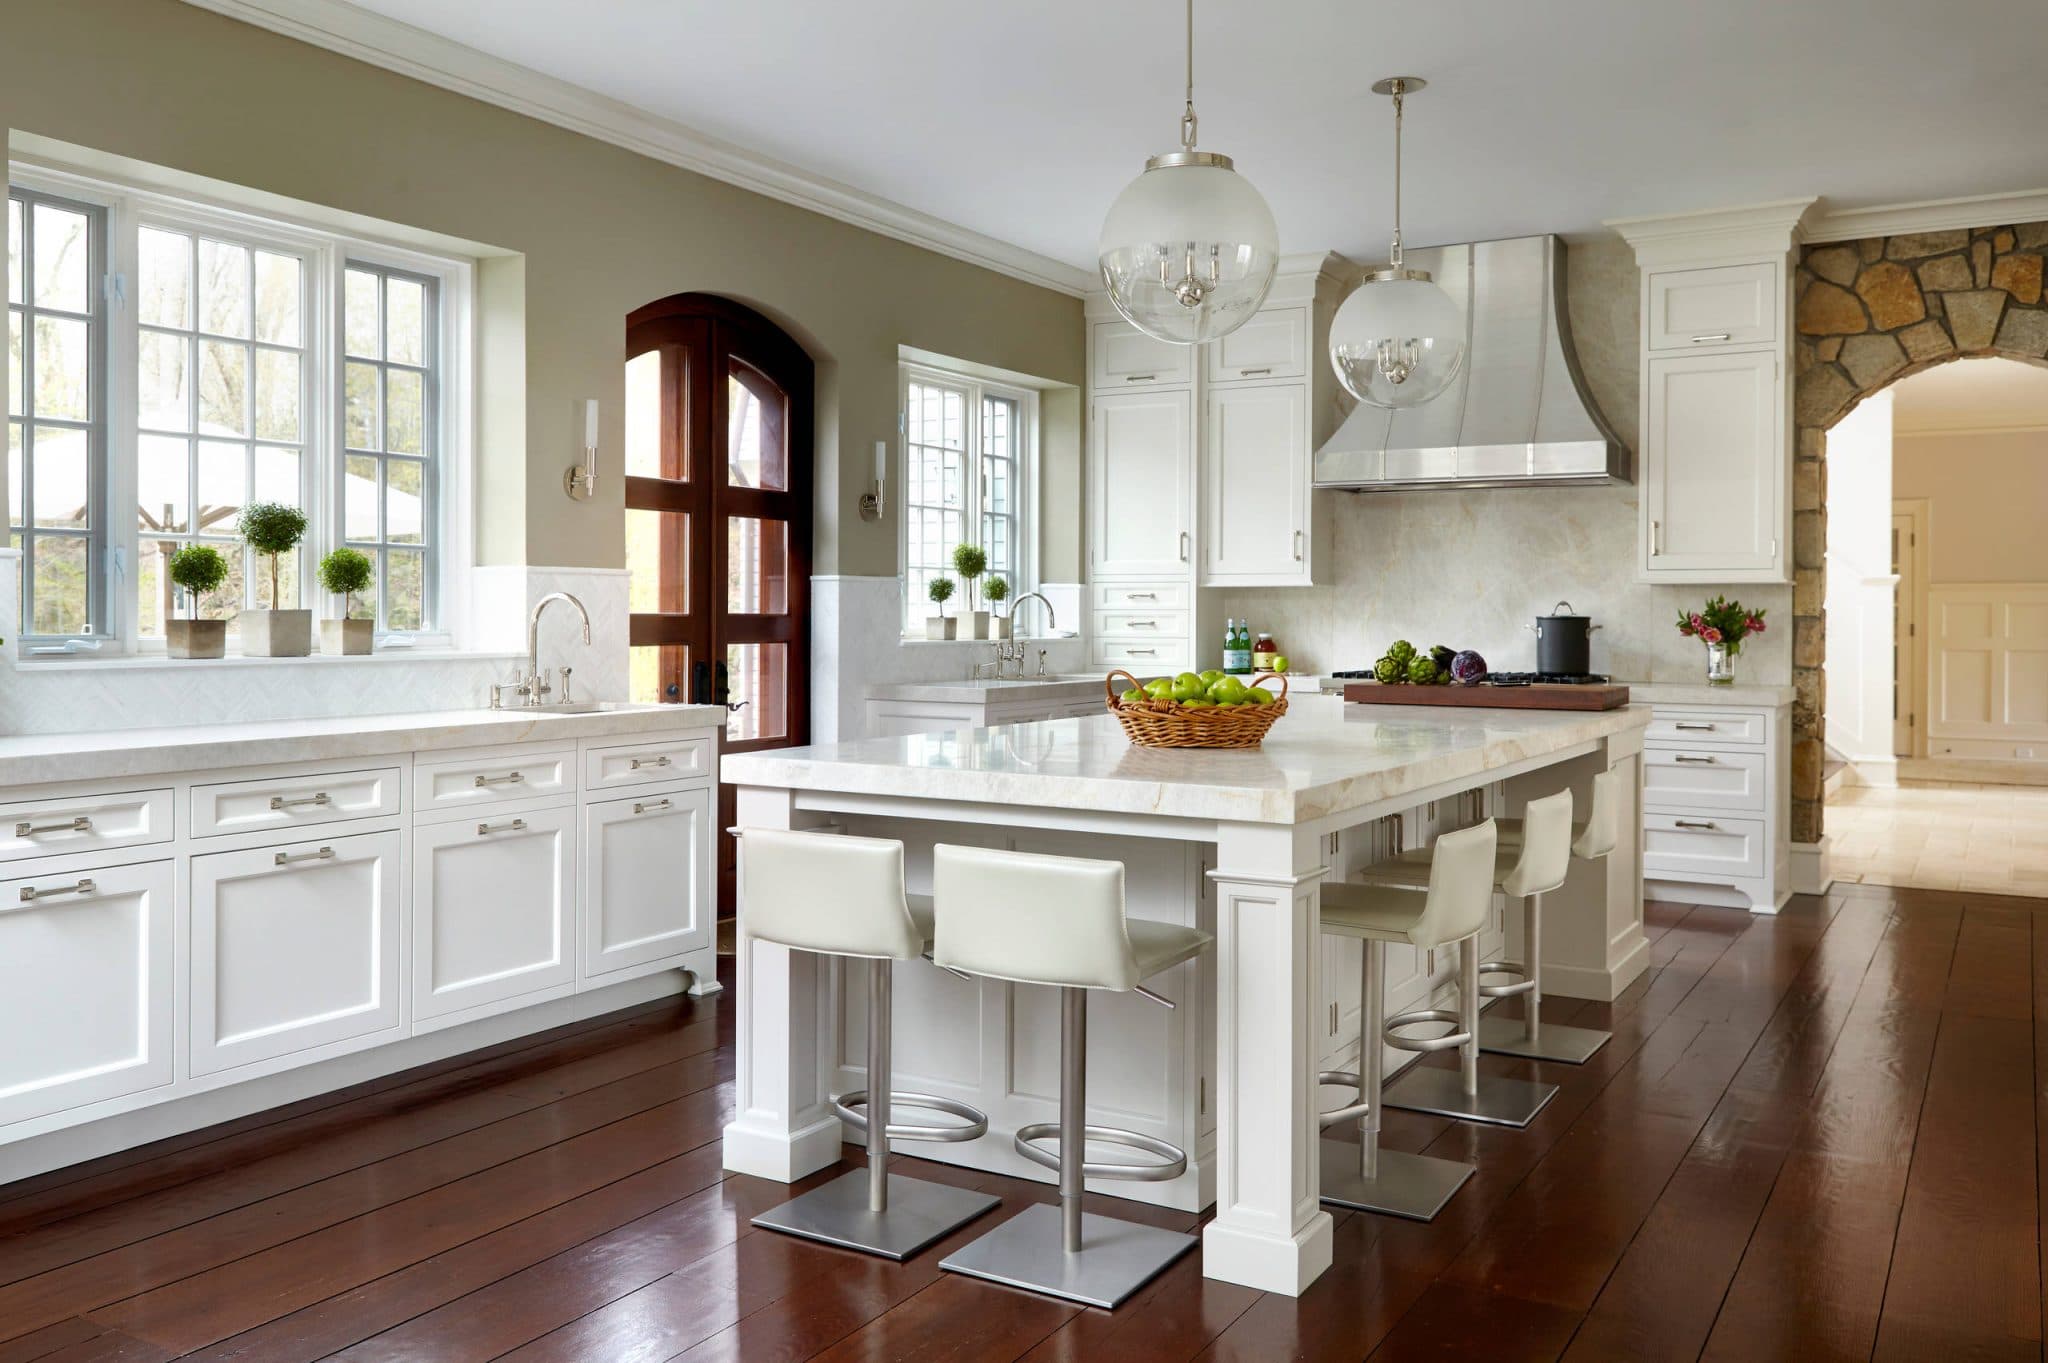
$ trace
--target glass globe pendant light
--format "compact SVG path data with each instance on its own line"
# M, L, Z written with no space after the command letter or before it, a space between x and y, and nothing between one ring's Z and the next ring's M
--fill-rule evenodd
M1341 304L1330 325L1330 356L1336 375L1345 388L1363 403L1389 409L1419 406L1442 394L1457 379L1466 355L1466 325L1461 309L1428 272L1404 266L1401 226L1401 137L1404 95L1423 89L1427 82L1415 77L1393 77L1374 83L1372 92L1393 97L1395 133L1394 182L1394 228L1388 268L1374 272Z
M1181 150L1149 158L1145 169L1113 202L1100 235L1099 261L1104 284L1117 311L1141 331L1166 342L1192 346L1235 331L1257 311L1271 287L1278 265L1277 226L1266 202L1223 154L1196 150L1197 120L1193 103L1193 0L1187 0L1187 62L1184 112L1180 124Z

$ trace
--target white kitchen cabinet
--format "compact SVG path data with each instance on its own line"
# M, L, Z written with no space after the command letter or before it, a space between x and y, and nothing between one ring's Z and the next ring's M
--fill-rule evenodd
M1267 307L1234 331L1200 349L1206 357L1205 376L1208 383L1221 384L1305 378L1308 364L1309 314L1307 307Z
M1308 386L1304 383L1215 388L1205 395L1200 439L1201 535L1201 581L1203 586L1263 586L1312 585L1313 536L1310 521L1312 461L1308 443Z
M175 907L173 862L164 861L0 881L0 1036L0 1126L166 1085L174 1079L173 971Z
M1757 261L1733 265L1654 271L1647 276L1647 345L1652 351L1695 350L1715 346L1764 346L1776 340L1784 307L1779 263L1773 261Z
M589 979L625 971L644 972L711 944L716 911L699 858L711 842L706 832L713 817L712 791L703 787L653 792L586 805L582 812L581 868L583 915L579 978Z
M399 1029L399 1022L400 832L388 831L193 856L191 863L191 1071L202 1075Z
M1780 582L1789 571L1787 507L1789 491L1784 400L1779 359L1772 349L1653 357L1646 363L1641 494L1643 573L1650 580L1676 582Z
M1766 705L1758 691L1737 688L1726 705L1655 705L1642 752L1643 875L1656 899L1746 907L1757 912L1775 912L1790 893L1788 749L1790 741L1790 700L1783 692Z
M414 831L412 877L412 1003L416 1022L462 1014L466 1018L529 1002L542 991L571 989L574 982L573 900L575 852L575 809L565 806L418 825Z
M1186 390L1101 395L1092 403L1088 445L1091 570L1096 578L1171 576L1186 571L1192 559L1192 465L1188 456L1193 396Z
M172 838L173 793L165 788L82 797L16 800L0 804L0 861L22 861L34 858L74 855L169 842Z
M1195 348L1172 344L1147 335L1122 319L1095 323L1091 328L1092 388L1097 395L1143 387L1185 387L1193 381Z

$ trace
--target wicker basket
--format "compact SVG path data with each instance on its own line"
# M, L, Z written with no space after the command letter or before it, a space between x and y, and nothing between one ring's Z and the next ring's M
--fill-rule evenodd
M1287 683L1285 675L1268 673L1257 676L1250 684L1255 686L1277 678L1281 684L1279 694L1271 704L1187 709L1172 701L1156 700L1127 704L1120 699L1116 678L1125 678L1129 690L1141 686L1137 678L1122 670L1114 670L1106 677L1107 710L1118 719L1131 743L1156 748L1256 748L1276 720L1287 711Z

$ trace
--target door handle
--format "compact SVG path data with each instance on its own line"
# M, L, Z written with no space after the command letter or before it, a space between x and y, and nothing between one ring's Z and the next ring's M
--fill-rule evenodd
M715 703L723 705L728 703L730 694L728 669L725 661L717 661L712 664L713 672L713 686L712 699Z
M1304 552L1303 542L1304 536L1302 531L1296 530L1294 534L1294 559L1297 563L1303 560Z
M1179 557L1182 562L1188 562L1190 553L1190 537L1188 532L1184 530L1179 535Z
M710 663L699 660L692 665L692 685L691 698L693 704L707 704L711 702Z
M1653 519L1650 523L1650 552L1653 558L1660 554L1661 528L1660 522Z
M67 831L79 832L90 831L92 826L90 817L81 815L69 820L40 825L28 821L16 822L15 827L15 836L19 838L35 836L46 832Z
M81 895L88 895L96 892L96 883L90 878L81 878L75 884L41 889L34 886L26 886L21 889L19 898L21 903L31 903L43 898L74 894Z

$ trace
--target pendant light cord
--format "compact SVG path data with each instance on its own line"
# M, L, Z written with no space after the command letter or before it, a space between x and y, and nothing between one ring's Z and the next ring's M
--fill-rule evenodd
M1181 140L1184 151L1192 151L1196 146L1198 121L1194 110L1192 93L1194 82L1194 36L1193 32L1194 0L1186 0L1186 53L1184 114L1181 123Z
M1401 225L1401 198L1402 164L1401 155L1403 112L1404 81L1398 78L1393 83L1392 96L1394 112L1395 145L1394 150L1394 187L1393 202L1395 222L1390 255L1390 267L1399 272L1403 267L1403 249Z

